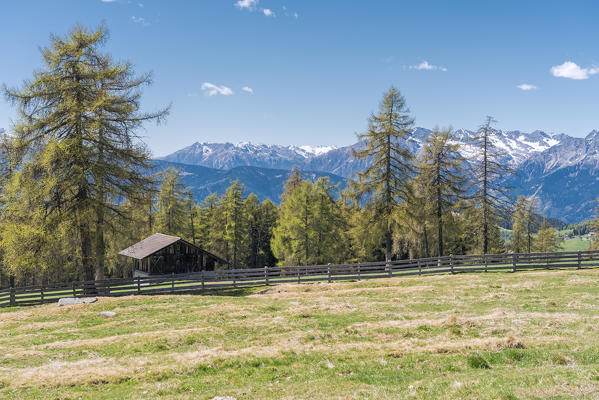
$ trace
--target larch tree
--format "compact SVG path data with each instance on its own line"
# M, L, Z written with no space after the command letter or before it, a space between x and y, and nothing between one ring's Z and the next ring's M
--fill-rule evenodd
M179 170L170 167L163 171L158 193L156 220L157 230L162 233L170 235L186 237L188 222L187 216L188 214L187 196L184 185L180 182Z
M535 225L534 213L535 207L535 199L533 198L529 200L523 196L519 196L514 207L514 210L512 220L512 237L511 248L513 252L517 253L526 252L530 253L532 249L533 236Z
M504 161L505 153L495 146L492 139L497 132L492 125L496 122L492 117L488 116L478 130L471 143L478 151L476 158L472 162L473 170L474 204L480 210L481 216L478 230L481 237L483 255L487 254L490 247L490 240L494 224L510 212L509 188L504 183L504 178L514 171Z
M216 238L214 232L217 226L216 221L218 214L219 201L218 197L214 192L213 194L208 195L197 208L198 220L197 237L199 246L205 248L210 251L218 253L218 246L213 242Z
M459 151L459 145L455 140L450 129L440 130L435 128L427 139L422 151L418 168L421 179L422 191L425 202L431 205L434 213L437 232L437 253L439 257L444 255L444 225L448 222L446 216L452 211L458 211L454 208L465 196L467 180L463 166L464 160Z
M233 181L231 186L227 189L222 199L223 214L225 218L225 226L226 256L227 260L233 268L237 268L242 258L243 252L243 243L246 233L247 225L243 207L244 203L244 186L237 181Z
M561 246L562 238L559 237L556 229L549 224L547 218L544 218L543 222L533 242L533 250L536 252L541 252L545 253L550 252L554 252L558 251Z
M315 234L314 229L314 211L313 196L314 188L312 182L308 181L303 181L285 194L284 198L280 206L278 220L274 229L272 241L271 245L276 258L285 265L309 265L313 258L314 238Z
M406 146L405 141L410 137L413 120L410 116L405 100L397 88L391 87L389 91L384 94L377 113L370 116L367 131L357 137L364 142L364 147L354 152L353 156L359 159L371 160L370 165L363 171L357 173L357 180L351 183L355 196L375 206L377 221L383 225L385 244L385 258L387 262L391 261L392 253L392 233L394 220L393 215L398 205L408 198L410 191L410 183L413 173L413 155Z
M5 89L6 97L18 107L19 118L13 128L14 136L11 141L11 170L16 172L9 178L18 181L37 180L43 186L46 196L37 196L38 204L44 212L40 227L68 221L76 238L77 255L81 268L81 277L85 279L102 279L104 275L105 242L104 235L109 215L119 217L124 199L135 199L143 195L152 182L146 174L150 155L136 133L145 121L161 121L167 115L167 110L150 113L140 112L141 89L152 82L150 74L135 76L131 64L115 62L111 57L100 50L109 35L103 26L94 31L76 25L65 38L53 35L51 45L42 51L45 68L35 73L32 79L25 81L21 89ZM15 192L7 197L8 201L19 200L19 186L12 186Z
M253 193L248 196L244 202L245 213L247 220L247 240L245 246L246 249L245 264L252 268L256 268L275 265L274 257L270 249L270 243L274 226L276 222L277 214L277 210L275 205L271 201L267 200L260 204L257 196Z
M335 201L334 195L337 186L332 184L328 177L318 178L314 185L313 199L314 209L314 229L315 233L314 254L314 263L318 264L322 264L330 262L340 262L344 260L347 253L346 242L344 239L344 231L347 226L339 203Z

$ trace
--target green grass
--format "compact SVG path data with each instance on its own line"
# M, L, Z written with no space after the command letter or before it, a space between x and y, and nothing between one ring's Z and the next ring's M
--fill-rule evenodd
M591 243L589 240L585 240L580 237L576 237L564 240L561 245L560 251L581 251L588 250Z
M0 310L0 399L128 399L151 398L182 399L211 399L216 396L232 396L238 399L466 399L536 399L595 398L599 392L599 344L596 339L599 304L599 270L469 274L386 279L361 282L323 283L237 289L201 295L145 296L99 299L98 303L57 308L56 304ZM105 310L117 311L117 317L105 318L98 314Z

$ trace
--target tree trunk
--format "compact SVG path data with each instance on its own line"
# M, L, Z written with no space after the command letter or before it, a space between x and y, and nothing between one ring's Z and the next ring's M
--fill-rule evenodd
M426 258L429 258L430 256L429 248L428 233L426 226L426 220L423 225L424 225L423 231L424 239L425 253Z
M389 228L386 229L385 238L385 260L387 264L388 265L389 265L391 261L392 247L392 236L391 232Z
M487 254L488 250L488 192L488 173L487 166L488 168L487 149L488 133L486 130L484 133L484 153L483 166L484 170L483 175L483 254Z
M80 239L80 245L81 259L83 275L83 280L94 280L94 267L92 263L91 250L91 237L90 233L89 224L84 218L83 216L79 216L80 221L78 227Z
M442 201L441 182L441 178L440 163L441 165L440 154L437 158L437 187L436 194L437 210L438 238L438 255L439 257L443 256L444 249L443 248L443 235L442 212Z
M104 273L105 267L104 263L105 259L105 250L104 227L104 214L102 206L96 206L96 226L95 249L95 255L96 259L95 268L95 280L102 280L106 278Z

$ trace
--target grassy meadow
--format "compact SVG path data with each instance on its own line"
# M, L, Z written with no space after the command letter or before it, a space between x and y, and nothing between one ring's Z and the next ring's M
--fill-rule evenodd
M534 399L599 398L599 270L471 274L385 279L361 282L323 283L262 287L204 295L148 296L99 299L95 304L58 307L54 304L0 310L0 399L211 399L217 396L231 396L237 399ZM118 314L111 318L98 315L102 311L114 311Z

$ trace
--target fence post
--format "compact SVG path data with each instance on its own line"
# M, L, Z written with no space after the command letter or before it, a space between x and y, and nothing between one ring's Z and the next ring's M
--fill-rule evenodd
M74 298L78 297L76 295L76 283L74 282L72 284L72 288L73 296Z
M454 263L453 256L454 258L453 254L450 254L450 266L451 274L454 274Z
M230 271L232 271L233 281L233 287L236 288L236 277L235 272L236 270L234 269L232 270Z
M359 263L357 267L358 276L358 280L361 280L361 266Z
M512 272L516 272L516 266L518 257L517 253L512 253Z
M141 292L141 285L140 280L141 282L141 276L138 276L137 279L137 290L138 296Z
M201 270L201 286L203 292L205 289L205 281L204 270Z
M265 283L268 287L269 283L268 266L264 266L264 273L265 279Z
M174 272L172 272L171 279L172 277L171 293L174 293L175 283Z
M44 301L44 287L42 284L40 291L41 298L41 302L43 305Z
M422 269L421 262L422 261L418 260L418 266L419 276L423 275L422 274Z
M581 253L579 250L577 255L578 257L578 264L577 269L581 269Z
M15 282L14 276L11 275L9 278L10 292L10 306L15 306L16 301L15 296L15 285L14 280Z
M487 255L485 254L483 254L484 270L484 272L487 272L488 271L487 264Z
M328 283L331 283L331 272L330 265L327 265L327 271L328 279Z
M387 264L388 270L388 274L391 279L392 276L392 266L390 262Z

